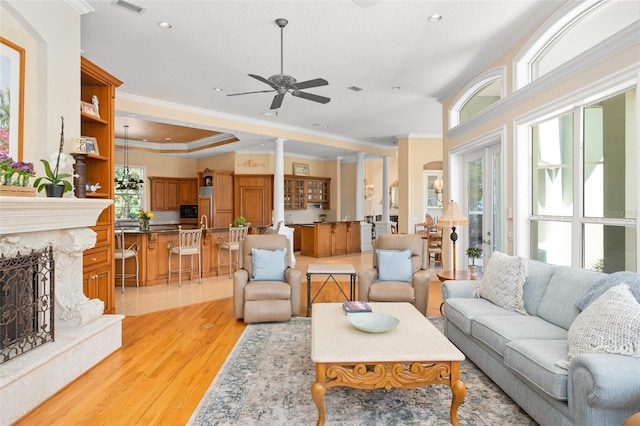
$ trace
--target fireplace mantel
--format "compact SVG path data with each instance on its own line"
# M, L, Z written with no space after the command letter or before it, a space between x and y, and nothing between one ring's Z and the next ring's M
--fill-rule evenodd
M6 235L20 233L89 227L94 226L99 215L106 207L114 202L109 199L88 199L66 198L24 197L0 196L0 235Z

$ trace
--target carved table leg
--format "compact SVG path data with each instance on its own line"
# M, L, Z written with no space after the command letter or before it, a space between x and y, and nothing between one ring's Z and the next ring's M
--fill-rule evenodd
M316 406L318 411L318 415L317 426L323 426L325 423L325 417L324 396L326 389L324 384L326 379L325 370L325 366L322 364L316 364L316 382L312 383L311 390L312 398Z
M454 426L458 426L459 424L457 417L457 411L459 407L463 401L466 394L466 387L464 383L459 379L459 362L451 362L451 379L452 399L450 413L450 420Z

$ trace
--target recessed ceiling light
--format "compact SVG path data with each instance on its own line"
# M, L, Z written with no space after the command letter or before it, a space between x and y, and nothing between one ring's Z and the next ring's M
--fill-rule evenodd
M219 87L213 87L215 88L212 90L217 91L219 92L224 90L223 89Z
M433 14L429 16L428 19L429 22L437 22L443 19L443 16L439 14Z
M394 90L400 90L400 86L392 86L391 89Z
M163 29L168 29L172 28L172 25L168 22L159 22L158 25Z
M273 112L267 111L262 113L261 114L261 115L266 116L273 116L274 114Z
M165 141L169 141L172 139L169 137L165 137Z

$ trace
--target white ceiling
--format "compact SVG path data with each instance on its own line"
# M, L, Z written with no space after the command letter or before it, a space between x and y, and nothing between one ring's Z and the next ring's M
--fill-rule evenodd
M557 0L379 1L188 1L130 0L145 9L142 14L137 14L117 6L111 1L86 1L95 10L82 17L82 55L125 82L118 90L118 97L132 95L207 110L214 114L332 137L365 145L392 147L398 137L410 134L438 138L443 134L441 100L453 94L516 41L553 13L564 1ZM325 105L287 95L277 115L267 116L274 92L228 97L231 93L271 89L246 74L256 74L266 78L280 72L280 29L274 22L276 18L287 18L289 23L284 30L284 72L301 81L322 77L330 85L304 90L332 99ZM200 157L230 151L264 151L273 148L273 136L242 133L237 142L183 156ZM351 154L288 140L284 152L325 158ZM436 13L444 16L440 22L428 22L428 16ZM161 29L157 24L163 21L171 23L172 29ZM235 128L212 128L234 134ZM120 124L129 112L120 111ZM358 92L350 90L351 85L363 88Z

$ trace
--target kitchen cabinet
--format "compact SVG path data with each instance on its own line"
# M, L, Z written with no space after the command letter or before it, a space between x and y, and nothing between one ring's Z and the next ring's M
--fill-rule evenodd
M84 161L86 168L86 179L93 184L100 183L101 187L98 191L86 194L86 198L114 199L114 110L116 88L123 83L85 58L81 56L80 69L81 100L90 104L94 95L99 100L99 111L97 116L80 111L80 121L81 135L95 139L97 153L88 153ZM114 225L114 209L113 204L103 210L92 229L96 232L96 243L94 247L83 252L83 291L88 298L97 298L103 301L105 314L115 314L113 243Z
M272 194L273 182L273 175L234 175L234 216L243 216L254 226L267 226L272 224L273 196Z
M348 253L355 253L360 251L360 242L359 221L353 221L349 222L316 222L311 225L300 225L301 229L301 246L300 255L309 256L318 258L341 255Z
M346 248L347 254L360 253L361 251L361 237L360 228L361 230L360 222L356 221L347 222L346 237Z
M179 178L154 177L150 177L151 187L151 210L157 211L168 210L179 210Z
M198 199L199 192L198 179L196 178L182 178L179 180L178 203L179 205L186 204L198 204Z
M308 177L304 177L289 175L284 176L284 206L285 210L302 210L307 209L308 204L320 204L323 209L330 209L330 178Z
M212 217L208 217L208 222L210 227L217 228L227 227L233 222L234 214L234 184L235 178L232 170L212 170L207 168L203 172L199 172L199 186L212 187L212 196L210 201L203 200L204 197L200 197L199 208L200 215L204 214L208 216L208 212L211 212ZM212 204L210 208L207 204Z

